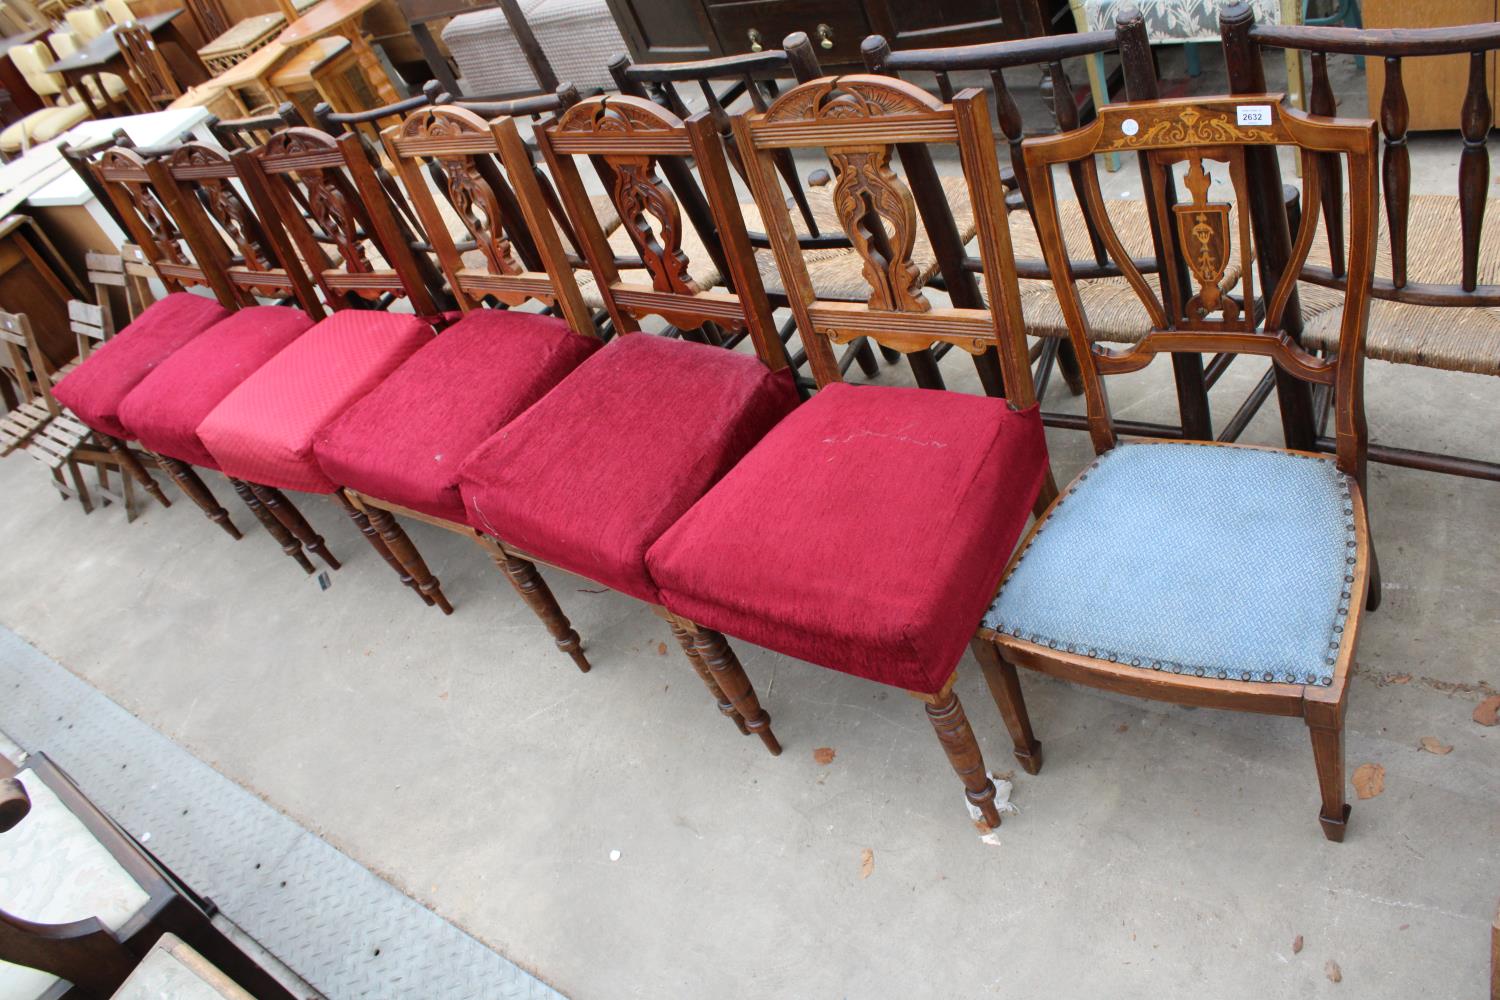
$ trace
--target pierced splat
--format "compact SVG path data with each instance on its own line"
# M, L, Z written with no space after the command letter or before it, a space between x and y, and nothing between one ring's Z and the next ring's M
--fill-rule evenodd
M1228 266L1232 244L1231 206L1226 203L1212 203L1207 200L1211 178L1204 166L1202 156L1195 152L1191 155L1184 183L1192 195L1191 203L1173 205L1181 248L1198 287L1198 292L1187 301L1186 309L1190 317L1201 321L1216 312L1222 312L1224 320L1231 323L1239 318L1239 304L1222 292L1220 285Z
M471 157L436 158L443 175L447 198L485 258L491 273L513 275L523 273L525 269L516 257L511 242L505 235L502 211L493 188L481 174L475 161Z
M657 173L654 157L611 158L607 160L613 172L612 199L658 291L694 294L701 291L688 275L689 260L680 247L682 226L681 213L676 199Z
M308 170L299 172L307 193L309 213L323 233L333 241L342 260L341 268L349 273L371 273L375 270L368 258L360 223L357 199L352 198L343 177L324 170ZM360 290L359 294L372 299L380 297L378 291Z
M926 312L932 307L920 290L920 270L912 259L917 223L914 196L890 167L888 145L859 149L829 149L828 156L836 177L832 203L842 226L863 263L862 274L872 290L868 302L870 308L907 312Z

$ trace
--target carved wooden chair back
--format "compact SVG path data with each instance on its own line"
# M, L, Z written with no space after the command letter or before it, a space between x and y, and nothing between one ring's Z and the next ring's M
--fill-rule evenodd
M159 109L181 97L183 92L165 58L157 46L151 32L140 22L132 21L115 27L115 37L128 74L141 97Z
M328 304L336 309L344 307L384 308L395 298L407 297L417 315L439 323L442 280L426 255L412 249L416 237L401 220L382 187L358 137L350 133L337 138L317 129L301 127L279 131L259 147L234 153L232 157L262 220L275 220L291 242L295 257L305 263Z
M654 315L685 331L707 325L728 331L746 331L758 357L773 371L786 367L785 351L779 339L737 201L723 149L709 114L701 112L686 120L642 97L604 96L581 101L541 127L535 136L583 245L584 253L617 332L638 331L641 318ZM695 161L728 270L722 273L729 290L702 289L690 274L691 261L683 250L683 210L659 168L670 161L685 165L690 158ZM611 182L608 192L650 278L650 283L622 280L618 263L586 195L577 163L578 155L595 159Z
M299 109L291 102L283 102L273 112L244 118L222 120L212 117L206 122L206 126L219 144L226 150L250 149L261 144L277 131L307 125Z
M860 75L821 78L788 91L762 112L750 112L734 117L736 139L747 160L752 191L767 226L795 319L819 387L842 378L831 344L867 337L904 354L948 343L979 356L995 350L1008 400L1019 409L1034 403L1009 230L1004 220L1002 184L984 94L970 88L946 104L915 85L888 76ZM988 301L937 306L919 285L919 268L911 261L917 226L924 223L929 232L954 225L945 201L919 200L908 182L893 169L893 152L907 170L932 168L932 146L957 147L967 191L974 208ZM833 202L842 228L861 260L870 295L864 303L818 299L777 177L775 152L821 148L827 156L833 173Z
M698 89L716 131L725 145L727 158L741 178L746 178L745 162L735 142L728 108L745 97L753 110L763 111L781 94L777 80L792 77L798 84L823 76L810 43L786 49L775 49L696 61L633 65L627 54L619 54L608 66L621 94L650 99L684 120L693 114L679 86ZM848 247L841 235L823 233L789 151L777 154L775 163L806 228L804 244L810 247ZM663 167L669 181L677 189L691 220L703 232L709 216L706 207L699 202L695 186L684 181L675 165ZM768 246L764 233L751 233L752 246ZM804 44L807 40L805 34L798 33Z
M1280 106L1280 94L1125 103L1107 106L1090 126L1068 133L1024 142L1024 157L1046 258L1056 274L1071 277L1072 264L1061 229L1053 167L1076 162L1086 163L1083 194L1095 211L1107 249L1144 304L1152 325L1130 349L1115 350L1093 343L1079 292L1071 279L1055 283L1072 341L1080 359L1092 439L1097 453L1113 448L1118 441L1101 376L1141 370L1158 354L1215 352L1264 356L1298 380L1330 387L1335 395L1338 467L1364 483L1367 440L1363 400L1363 345L1373 264L1375 131L1373 123L1312 117ZM1332 155L1346 162L1350 184L1349 282L1337 358L1321 360L1300 347L1285 326L1288 303L1317 227L1317 212L1304 212L1292 251L1293 266L1265 297L1264 315L1255 306L1254 242L1248 208L1253 198L1246 153L1286 146L1300 154L1311 200L1319 193L1318 157ZM1096 154L1118 152L1139 152L1151 171L1159 215L1171 219L1193 281L1181 283L1174 267L1163 271L1163 295L1159 298L1127 256L1105 208L1094 163ZM1172 168L1186 165L1185 184L1192 200L1168 208L1163 197ZM1244 295L1235 297L1222 291L1220 281L1236 255L1242 271ZM1233 203L1209 197L1214 173L1230 183Z
M230 248L226 275L240 305L253 304L256 296L275 299L294 298L299 306L315 320L323 318L323 308L311 280L295 258L294 250L278 228L264 225L243 193L237 168L225 150L193 141L164 154L160 162L176 191L173 202L185 214L194 217L192 222L181 227L187 233L214 239ZM219 251L195 250L199 259L219 259ZM282 262L291 260L290 268Z
M227 245L217 237L199 229L202 223L199 213L189 213L179 201L179 193L160 158L143 156L139 151L117 145L103 151L92 166L132 241L140 248L169 292L184 291L193 287L208 287L225 306L232 308L241 301L241 294L228 280L227 270L231 262Z
M381 133L385 145L462 311L483 307L488 298L513 307L534 299L558 311L577 332L593 333L589 311L582 299L547 201L542 194L530 158L513 119L502 115L491 122L464 108L445 105L417 110ZM432 189L442 194L469 237L460 244L440 210ZM466 266L461 246L471 247L483 256L483 267ZM429 172L438 175L430 184Z

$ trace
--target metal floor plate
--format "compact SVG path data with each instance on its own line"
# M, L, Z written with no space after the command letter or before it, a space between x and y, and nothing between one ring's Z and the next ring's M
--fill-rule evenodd
M216 903L225 916L326 997L439 1000L559 1000L561 995L202 762L5 628L0 627L0 729L24 749L45 752L75 779L89 797L135 835L187 884Z

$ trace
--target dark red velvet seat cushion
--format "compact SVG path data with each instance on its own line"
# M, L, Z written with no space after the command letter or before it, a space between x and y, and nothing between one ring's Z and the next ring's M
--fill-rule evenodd
M376 387L418 349L433 340L432 326L413 315L346 309L319 322L236 387L214 408L199 426L198 437L228 476L278 488L331 494L337 487L322 471L313 455L313 443L322 430L354 403Z
M656 602L658 595L645 570L644 555L651 544L798 402L789 371L771 374L756 358L720 348L638 333L626 335L605 347L467 458L460 472L460 485L470 525L540 558L643 600Z
M397 370L322 432L313 447L319 464L330 480L377 498L463 524L465 511L458 487L459 464L476 447L530 406L600 347L598 339L573 332L562 319L530 313L487 309L472 311L406 360Z
M103 434L129 439L131 433L118 417L119 405L141 380L182 346L231 314L214 299L189 293L172 293L154 303L108 341L98 346L87 359L57 384L53 394L85 424Z
M1040 488L1048 456L1038 410L1010 411L1003 400L935 390L836 384L824 389L779 425L653 545L646 560L666 608L690 620L794 657L906 689L932 694L951 676L991 599Z
M241 309L186 344L155 368L125 398L119 406L119 421L142 445L156 453L208 468L219 467L197 435L198 426L226 395L313 325L313 320L303 310L282 306L256 306Z

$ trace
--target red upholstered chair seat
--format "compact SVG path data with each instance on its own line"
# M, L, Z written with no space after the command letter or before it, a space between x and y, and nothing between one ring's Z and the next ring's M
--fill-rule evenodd
M240 309L182 347L148 374L119 405L119 421L144 447L165 456L208 468L218 468L217 462L201 442L196 431L208 414L235 388L314 324L312 319L302 310L283 306L257 306Z
M329 494L337 487L320 470L313 453L313 443L320 431L381 382L433 336L432 327L415 316L363 310L343 310L316 324L228 394L198 427L199 438L226 475L273 487Z
M658 601L657 591L645 571L644 554L651 544L798 402L789 371L772 374L755 357L713 347L636 332L609 344L468 457L460 471L460 486L470 524L541 559L646 601Z
M115 336L94 350L87 359L58 383L53 394L88 426L107 435L130 439L130 432L119 419L119 405L141 380L178 349L231 314L215 300L190 293L173 293L152 304Z
M437 517L465 523L464 506L458 488L459 466L469 453L546 393L601 346L598 339L573 332L563 320L533 313L484 309L471 312L412 355L388 378L326 428L315 441L314 452L323 471L331 481L369 495Z
M825 388L779 425L651 547L646 563L668 609L702 625L800 659L910 690L935 693L950 676L989 603L1038 494L1046 468L1046 447L1038 410L1010 411L1003 400L926 389L837 385Z

